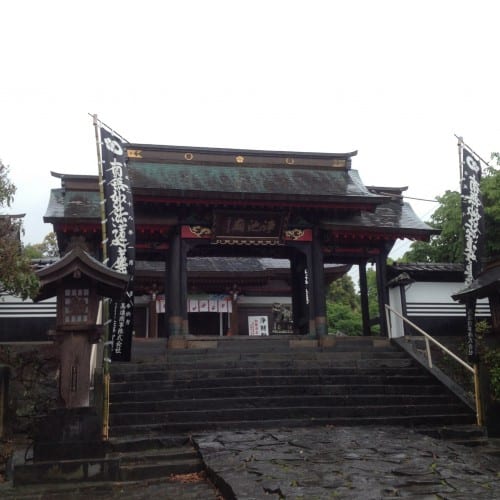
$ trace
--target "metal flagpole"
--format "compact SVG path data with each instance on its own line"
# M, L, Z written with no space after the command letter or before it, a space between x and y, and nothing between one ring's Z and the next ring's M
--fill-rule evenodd
M109 415L110 393L110 363L111 355L109 345L109 301L105 298L103 302L104 347L103 350L103 404L102 436L104 440L108 440L109 436ZM97 114L92 114L95 131L98 165L99 188L100 196L100 208L102 235L102 259L105 264L107 260L107 239L105 219L106 219L105 212L103 182L103 170L101 148L101 143L99 127L100 122L97 117Z

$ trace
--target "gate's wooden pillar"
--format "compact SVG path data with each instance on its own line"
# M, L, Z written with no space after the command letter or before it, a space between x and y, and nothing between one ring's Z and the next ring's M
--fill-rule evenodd
M294 332L299 334L303 334L307 333L307 322L305 318L305 310L306 310L304 289L303 284L303 278L305 265L304 264L304 256L296 251L290 261L291 273L292 297L292 308Z
M165 288L167 292L166 303L166 311L167 331L169 336L181 335L182 331L181 287L181 240L179 234L175 234L171 238L168 255L166 283Z
M315 232L312 244L312 274L313 278L311 283L313 292L313 301L315 312L315 325L316 335L319 337L328 334L328 330L326 312L326 305L325 282L324 268L323 253L319 239L319 235Z
M158 314L156 310L156 293L151 293L151 301L149 302L148 313L148 338L158 338Z
M182 333L185 335L189 333L188 315L187 303L188 287L187 255L188 251L188 246L186 242L181 239L180 244L180 261L179 265L180 283L180 307L182 319L182 327L181 325Z
M370 322L368 291L366 268L367 261L361 261L358 266L359 272L361 305L362 317L363 335L367 336L371 335Z
M376 262L376 269L377 285L378 297L379 315L381 335L388 336L387 322L386 317L385 305L389 303L386 276L386 263L388 254L384 248L378 256Z

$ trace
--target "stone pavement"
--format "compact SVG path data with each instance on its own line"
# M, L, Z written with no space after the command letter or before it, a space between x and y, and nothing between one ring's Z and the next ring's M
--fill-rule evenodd
M401 427L322 427L318 428L231 431L198 435L194 438L209 472L227 498L279 500L284 499L354 499L359 500L404 498L415 499L500 499L500 458L488 455L478 449L453 444L432 438Z
M366 500L404 498L418 500L500 499L500 457L487 454L484 447L471 448L432 438L403 427L326 427L211 432L200 434L193 437L205 463L209 475L216 484L223 496L202 475L183 478L167 478L127 483L107 483L27 486L13 489L8 483L0 484L0 498L40 500L78 500L100 498L187 500L233 500L347 499Z

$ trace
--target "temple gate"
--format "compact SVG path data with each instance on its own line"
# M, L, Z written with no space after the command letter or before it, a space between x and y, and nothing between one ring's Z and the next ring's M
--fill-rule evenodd
M355 152L342 154L263 151L150 145L126 143L128 166L132 189L135 217L137 273L134 286L136 297L149 297L149 324L154 336L189 336L189 297L203 282L198 274L189 270L189 261L220 258L245 259L283 259L289 262L287 284L291 299L291 330L294 334L320 337L327 334L325 285L356 264L359 269L364 334L370 334L366 274L366 265L376 264L381 332L386 333L384 307L388 300L385 268L387 256L398 238L428 239L435 231L420 220L403 198L404 188L368 187L363 184L357 171L351 168ZM44 221L53 224L62 255L76 244L84 244L98 259L100 255L101 227L97 176L52 174L61 179L61 188L53 189ZM229 297L233 317L238 310L237 296L245 293L245 282L236 280L238 273L222 269L225 280L224 288L215 289L205 283L204 294L218 293ZM230 328L221 325L221 331L245 335L234 318ZM163 310L165 319L163 324L150 320ZM162 310L156 306L163 296ZM252 268L245 273L251 279Z

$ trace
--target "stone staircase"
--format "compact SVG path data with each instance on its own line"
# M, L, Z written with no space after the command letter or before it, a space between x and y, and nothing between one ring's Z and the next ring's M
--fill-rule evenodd
M221 339L216 348L173 349L168 352L162 362L112 365L110 433L112 437L139 435L189 433L217 429L287 426L336 425L381 425L434 426L465 425L474 423L474 412L418 365L404 352L385 339L373 337L338 337L326 348L283 338L243 338Z
M88 485L110 482L119 482L125 484L156 478L167 478L174 475L197 473L203 470L203 462L187 436L180 434L166 436L153 436L113 438L107 444L107 449L104 457L45 461L39 462L27 461L19 458L17 463L12 464L12 485L17 488L18 495L23 491L18 488L41 484L50 485L78 485L81 489Z
M204 465L188 434L204 431L274 427L286 427L370 425L396 425L411 426L426 434L468 444L483 444L484 432L474 425L474 412L402 350L385 339L373 337L335 338L326 346L318 347L315 341L286 338L257 339L247 337L217 340L217 346L201 347L199 341L196 348L166 350L163 343L142 343L135 362L112 365L110 436L104 457L46 462L19 462L13 469L14 496L33 485L45 484L63 488L102 488L104 484L134 484L179 474L191 474L204 470Z
M186 436L152 436L144 438L136 438L112 439L109 443L109 450L106 457L111 460L118 460L119 468L117 480L122 481L135 481L181 474L195 473L203 471L203 464L198 454Z

